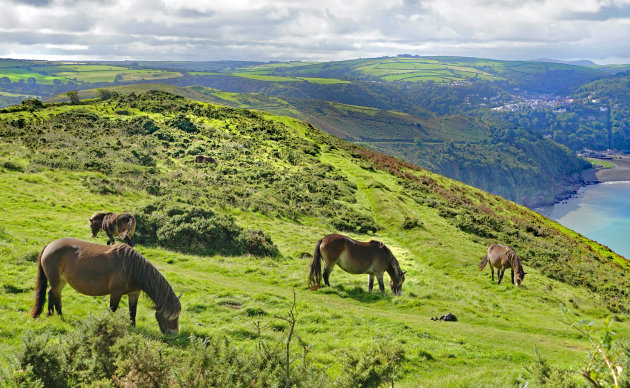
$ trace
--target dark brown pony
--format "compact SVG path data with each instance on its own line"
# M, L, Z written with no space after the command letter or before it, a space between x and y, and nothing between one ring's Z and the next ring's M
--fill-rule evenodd
M195 155L194 162L197 163L216 163L216 161L214 158L207 156L201 155L197 155L196 157Z
M344 271L354 274L369 274L369 291L372 291L375 277L377 278L380 290L384 292L383 272L387 272L390 277L390 288L395 295L400 295L406 272L401 271L397 260L389 249L381 242L373 240L366 242L360 242L338 234L330 234L319 240L316 245L312 261L310 265L309 288L315 290L320 287L322 276L326 284L330 287L329 277L335 265L339 265ZM321 262L323 258L324 270L322 275Z
M490 263L490 268L492 275L492 281L494 281L494 267L498 268L497 269L498 280L497 284L500 284L506 269L510 267L511 273L512 283L519 287L520 287L526 273L523 269L520 259L513 248L509 246L505 246L498 244L493 244L488 249L486 256L483 257L479 265L479 271L483 270L486 264Z
M115 243L114 236L118 236L125 242L131 246L134 246L134 237L136 226L136 221L134 216L128 213L118 214L110 212L97 212L89 219L92 232L92 237L96 237L101 229L108 235L107 245L113 244Z
M66 283L79 292L91 296L110 295L110 308L115 312L123 295L128 295L131 323L135 325L136 308L140 292L144 291L154 303L156 311L155 316L163 334L178 334L178 320L181 309L180 300L164 277L153 265L134 249L124 244L117 244L113 246L102 245L71 238L62 238L51 243L42 249L38 258L38 271L36 281L35 304L30 313L33 318L37 318L43 310L46 299L47 284L50 282L51 287L48 293L48 316L53 315L55 309L60 316L62 315L61 292Z

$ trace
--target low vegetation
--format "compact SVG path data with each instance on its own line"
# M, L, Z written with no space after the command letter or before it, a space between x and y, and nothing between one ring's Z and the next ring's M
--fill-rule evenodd
M540 355L553 370L580 371L592 346L588 339L562 323L560 304L569 307L591 322L615 316L615 330L620 337L629 335L628 262L611 251L523 207L385 155L334 138L305 123L289 118L195 102L163 92L153 91L64 104L28 106L2 111L0 124L0 256L0 299L3 311L0 323L5 385L59 386L88 383L101 386L161 385L286 386L287 372L292 385L397 386L479 385L504 386L537 381L535 365ZM147 298L140 298L136 328L129 328L120 316L100 313L108 309L107 298L80 295L68 287L64 291L64 318L29 318L37 255L42 246L59 237L91 238L87 219L97 210L135 213L138 223L137 249L161 270L178 294L183 291L179 336L161 337ZM337 270L331 277L332 287L308 291L306 267L318 238L338 231L360 240L378 239L388 245L408 275L401 296L367 291L367 278ZM499 287L476 267L491 242L512 244L522 259L527 275L520 289L505 281ZM212 156L218 163L199 164L192 161L197 153ZM457 323L429 320L447 312L457 315Z

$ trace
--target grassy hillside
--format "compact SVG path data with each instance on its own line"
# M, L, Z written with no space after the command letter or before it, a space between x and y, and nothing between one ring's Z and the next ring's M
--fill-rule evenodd
M255 109L280 115L285 115L309 122L326 132L342 138L400 158L435 172L532 207L553 202L557 198L581 186L581 171L591 166L576 157L567 149L549 140L534 136L516 125L509 125L462 116L426 117L359 106L317 100L280 98L256 94L230 93L198 86L179 88L169 85L146 84L115 87L111 90L126 94L154 88L178 94L195 100L211 102L241 108ZM94 89L80 92L81 98L95 98L99 94ZM67 96L61 95L51 101L67 101Z
M279 257L214 254L210 249L194 256L185 246L163 250L158 243L138 245L138 249L162 271L178 293L183 291L179 336L162 338L146 297L141 298L136 329L131 330L170 361L169 372L178 373L191 366L185 358L198 351L195 338L225 336L245 353L259 350L260 341L279 345L287 336L288 324L276 316L287 316L295 289L297 304L296 333L311 347L307 359L334 381L345 374L349 354L368 355L384 341L387 347L404 349L404 357L396 379L398 386L507 386L535 379L525 368L537 359L536 350L554 367L581 368L590 343L562 322L560 305L567 306L587 320L601 321L605 316L615 314L617 336L628 337L630 305L626 293L630 284L627 260L521 206L375 152L339 140L295 119L195 102L161 92L116 97L107 101L93 100L75 106L63 104L0 113L0 249L1 351L8 357L19 352L25 332L51 335L51 347L58 334L72 333L84 317L107 310L107 299L82 296L67 287L63 294L65 321L56 317L33 320L27 314L32 305L36 252L53 239L70 236L91 240L87 219L96 210L132 211L139 216L163 215L175 206L186 209L205 209L206 222L260 232L279 249ZM306 287L307 265L317 239L336 230L362 240L377 239L388 245L408 273L402 296L367 292L367 276L350 275L337 268L331 276L332 287L310 292ZM498 286L476 267L491 242L511 243L522 257L527 275L521 289L507 281ZM196 165L190 162L195 154L209 154L218 160L216 165ZM429 320L448 311L458 316L457 323ZM295 365L299 365L301 348L294 342Z

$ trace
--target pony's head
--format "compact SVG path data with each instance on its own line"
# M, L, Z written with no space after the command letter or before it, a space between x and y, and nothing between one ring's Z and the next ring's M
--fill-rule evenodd
M526 273L523 268L519 258L515 255L513 266L514 276L514 283L517 287L521 287L520 286L525 277Z
M388 247L381 243L381 247L380 248L385 250L389 256L390 262L390 268L389 272L390 276L390 283L389 281L390 288L393 294L400 296L402 292L402 286L405 280L406 271L402 271L400 268L397 260L391 251Z
M165 335L177 335L179 331L178 321L181 310L181 306L180 301L181 293L180 296L169 296L167 303L168 309L173 312L168 313L166 308L157 309L155 313L155 317L158 322L161 332Z
M521 265L516 272L515 270L514 282L517 287L520 287L522 282L523 281L526 274L526 273L523 269Z
M92 237L96 237L100 230L101 230L102 226L103 219L107 213L101 212L97 212L89 219L90 223L90 227L92 232Z
M400 273L400 277L399 275L395 282L394 279L390 277L390 283L389 283L392 293L399 296L402 294L402 286L405 280L405 277L406 271Z

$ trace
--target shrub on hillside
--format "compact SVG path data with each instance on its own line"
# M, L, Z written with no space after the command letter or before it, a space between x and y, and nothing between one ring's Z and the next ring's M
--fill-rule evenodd
M9 160L10 161L5 161L0 164L1 167L7 170L12 171L20 172L24 172L24 167L21 165L17 163L13 162Z
M21 380L27 386L36 386L40 383L45 387L57 388L58 387L67 387L68 383L63 371L64 364L61 350L58 344L51 341L48 335L38 335L29 331L23 339L23 346L17 360L18 367L18 371L29 371L21 376L14 376Z
M350 208L349 207L335 216L331 221L332 225L340 231L355 232L353 233L365 234L369 232L375 233L379 228L375 221L369 216L360 213Z
M342 366L343 370L337 380L335 385L341 387L348 387L377 388L383 385L388 385L393 387L401 364L405 358L405 351L397 344L380 340L375 343L373 347L361 351L347 352Z
M149 205L139 210L135 215L137 222L137 243L154 244L170 249L186 253L199 254L216 254L233 255L250 254L258 256L270 256L274 257L279 255L278 249L273 243L270 238L261 231L255 231L245 230L236 224L234 218L216 213L212 210L190 205L177 204L162 209L155 205Z
M130 331L128 322L124 314L108 312L96 317L92 316L81 321L76 329L67 334L59 334L58 340L50 341L48 334L37 334L30 332L24 337L24 348L12 368L0 371L0 385L35 388L79 386L102 387L168 387L172 386L189 387L285 387L287 377L285 343L259 338L257 343L244 344L241 348L232 345L226 337L220 336L205 338L190 337L188 341L178 341L170 345ZM332 385L323 369L313 366L307 361L306 352L301 355L290 355L289 378L292 387L326 387Z
M191 119L182 114L180 114L173 118L167 121L166 123L169 127L176 128L188 133L196 133L200 131L195 124L191 120Z
M152 119L147 116L136 116L127 122L125 127L128 134L133 135L139 134L142 135L151 134L155 132L160 129L156 123Z
M128 321L119 314L114 315L108 312L98 317L91 317L80 322L77 330L67 335L65 343L65 360L66 368L70 370L73 385L83 385L95 380L111 379L116 369L116 354L112 348L116 342L127 334Z

